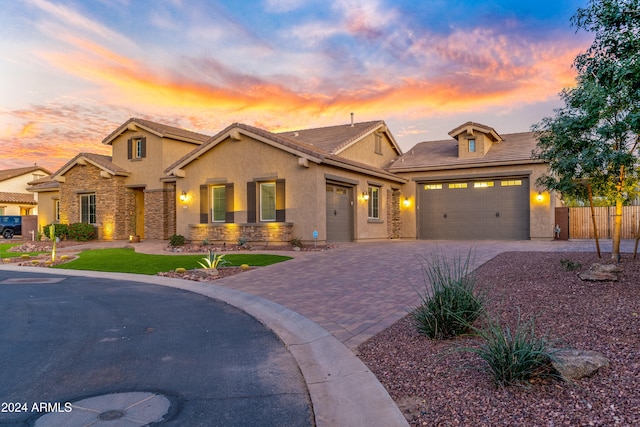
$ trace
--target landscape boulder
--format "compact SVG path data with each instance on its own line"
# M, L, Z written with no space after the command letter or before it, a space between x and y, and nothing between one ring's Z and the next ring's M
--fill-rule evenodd
M596 372L599 368L609 366L609 360L602 354L595 351L572 349L560 349L553 353L555 360L552 361L553 366L565 380L576 380L590 376Z
M605 264L593 263L589 269L585 271L577 274L579 278L584 281L618 281L620 271L622 271L621 268L614 264Z

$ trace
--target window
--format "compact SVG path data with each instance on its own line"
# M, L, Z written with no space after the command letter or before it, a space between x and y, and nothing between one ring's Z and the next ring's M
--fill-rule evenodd
M425 184L424 186L424 190L441 190L442 188L442 184Z
M451 183L447 185L449 189L463 189L467 188L467 183Z
M4 207L0 207L0 215L4 215L5 213L5 207L3 206Z
M375 136L375 147L374 149L375 153L380 154L382 154L382 137L380 134L376 133Z
M259 187L260 187L259 195L260 199L260 210L260 221L276 221L276 186L275 182L269 182L267 183L260 183Z
M493 181L488 181L486 182L474 182L474 188L487 188L495 186Z
M522 184L522 180L505 180L501 181L501 186L521 186Z
M53 203L54 203L54 207L53 212L54 210L54 221L56 222L60 222L60 200L54 200Z
M222 186L215 186L211 188L212 212L212 222L225 222L226 218L226 188L223 184Z
M128 142L127 149L128 159L141 159L146 157L146 137L135 137L129 139Z
M86 194L80 195L80 222L84 223L95 224L96 222L96 199L95 192L91 194Z
M372 186L368 186L368 193L369 197L368 202L368 219L379 219L379 188Z
M256 180L247 182L247 223L266 222L286 222L285 179L276 179L273 181L260 181Z
M475 139L469 139L468 142L468 149L470 153L472 153L476 151L476 143Z

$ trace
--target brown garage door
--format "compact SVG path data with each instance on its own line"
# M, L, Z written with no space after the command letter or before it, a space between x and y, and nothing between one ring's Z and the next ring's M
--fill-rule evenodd
M455 239L472 240L495 239L529 239L529 178L509 178L508 179L466 180L443 182L418 183L419 208L418 213L418 236L422 239Z

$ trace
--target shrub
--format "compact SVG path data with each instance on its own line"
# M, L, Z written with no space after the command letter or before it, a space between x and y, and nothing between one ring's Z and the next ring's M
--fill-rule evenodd
M177 246L181 246L185 244L185 237L181 235L175 234L169 237L169 241L170 245L175 247Z
M69 226L66 224L52 224L54 225L54 229L55 237L57 237L61 240L65 239L68 237L69 231ZM50 237L50 228L51 224L43 227L43 235L48 238Z
M240 237L238 241L238 246L243 247L247 244L247 239L244 237Z
M303 248L303 244L300 238L296 237L294 237L288 242L294 247Z
M475 320L485 312L485 297L475 292L475 277L470 273L471 251L464 259L459 255L450 262L445 256L436 254L428 265L423 267L423 274L425 282L425 289L420 294L421 304L411 312L414 323L418 331L433 339L445 339L457 336L468 332Z
M96 236L95 228L93 225L86 223L73 223L68 226L68 232L67 237L72 240L80 241L84 242L85 241L91 240ZM55 229L59 228L56 224Z
M549 345L549 341L546 337L536 337L535 330L535 322L533 317L523 322L519 312L515 331L508 326L501 324L497 319L487 319L484 329L474 328L475 332L481 340L480 346L476 348L461 348L461 350L477 354L481 359L485 361L496 385L500 386L515 385L525 385L534 378L557 377L551 363L554 357Z
M186 269L181 267L179 267L175 269L175 273L182 274L184 274L186 271Z
M560 260L561 265L568 271L574 271L580 269L583 265L579 262L574 262L568 259L564 258Z

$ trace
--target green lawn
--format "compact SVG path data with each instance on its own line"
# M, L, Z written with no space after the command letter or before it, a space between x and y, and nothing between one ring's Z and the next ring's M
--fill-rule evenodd
M8 258L19 257L24 253L16 252L8 252L8 249L12 247L20 245L17 243L0 243L0 260L4 258ZM38 254L43 252L29 252L31 253L27 253L32 256Z
M203 261L203 255L155 255L136 253L133 249L116 248L112 249L105 249L87 250L80 253L78 259L53 267L63 269L86 270L112 272L121 272L154 275L160 272L166 272L181 267L187 269L202 268L198 263ZM277 255L263 254L225 254L224 259L230 263L225 266L239 266L243 264L254 266L264 266L288 260L290 257Z

